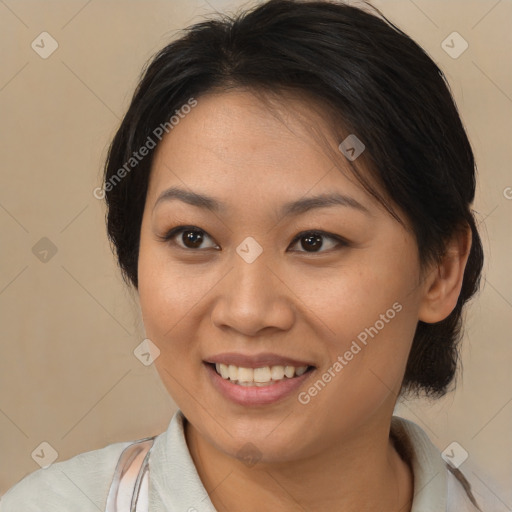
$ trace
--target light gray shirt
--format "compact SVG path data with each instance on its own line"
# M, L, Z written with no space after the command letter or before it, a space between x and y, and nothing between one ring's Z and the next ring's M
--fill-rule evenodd
M131 442L113 443L100 449L82 453L67 460L54 463L46 468L37 470L26 476L8 491L0 500L0 512L103 512L117 462L121 453ZM185 417L179 409L172 418L166 431L156 437L150 456L149 499L149 512L216 512L200 479L186 443L184 428ZM408 459L414 473L414 498L411 512L478 512L464 487L464 477L458 476L449 471L436 446L432 444L426 433L416 423L393 415L391 426L391 433L398 450Z

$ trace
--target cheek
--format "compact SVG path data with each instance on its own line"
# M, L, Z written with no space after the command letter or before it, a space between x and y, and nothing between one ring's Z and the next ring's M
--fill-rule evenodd
M411 321L414 325L417 305L416 280L416 269L411 257L385 257L386 253L374 254L356 253L336 268L324 269L320 272L306 269L298 275L289 274L287 278L293 285L293 291L304 305L304 314L316 315L323 327L320 335L332 340L354 338L361 332L377 323L377 328L381 331L386 330L390 331L404 324L404 319L412 315L413 319L405 322L406 330L410 330Z
M141 237L138 265L138 294L146 336L156 344L161 352L167 349L167 343L161 343L173 326L173 319L180 314L180 303L177 299L178 294L172 289L176 286L168 277L165 263L159 250L146 240L143 233ZM157 368L163 358L159 357L156 361Z
M145 326L158 333L164 332L172 328L173 320L183 314L188 303L187 296L189 290L186 285L187 279L182 273L177 272L176 265L170 262L164 244L154 244L144 232L141 237L138 265L139 298Z
M203 294L197 287L205 280L183 275L169 270L169 265L158 263L158 259L150 258L142 249L139 264L139 299L146 336L159 348L161 354L154 360L155 367L165 387L176 402L181 404L186 403L195 388L195 382L189 378L198 371L201 361L197 339L193 334L197 332L197 322L194 322L195 307ZM151 257L156 253L150 253Z
M181 265L171 264L159 265L155 261L145 269L141 269L139 276L139 297L145 324L151 325L160 337L174 327L178 328L181 324L187 322L187 317L197 315L197 310L205 300L208 293L219 279L217 273L213 274L205 268L192 267L186 268Z
M348 404L360 395L379 401L400 385L418 319L419 298L416 289L416 262L405 249L400 257L396 254L389 258L365 257L355 258L351 264L314 281L314 285L307 290L308 279L301 280L302 284L298 292L305 300L308 309L320 319L320 330L315 329L317 336L326 342L328 365L331 369L331 375L326 375L326 380L336 382L324 396L325 401L345 399L348 407L358 407L363 404ZM332 369L337 360L339 365Z
M396 296L392 294L388 300L383 300L380 306L371 299L365 308L356 307L348 298L341 308L331 308L331 316L324 316L335 332L327 346L327 363L300 397L300 403L309 408L312 427L318 422L328 425L329 435L336 436L341 428L353 429L356 422L364 422L378 411L385 402L394 403L399 392L417 322L415 307L408 303L393 300Z
M146 335L160 349L160 355L154 363L165 381L170 380L162 370L166 369L174 375L185 375L193 369L197 369L201 364L199 341L200 323L208 321L208 312L204 310L208 293L220 278L205 266L195 265L185 266L170 261L167 254L159 247L144 246L141 242L141 249L139 257L139 299Z

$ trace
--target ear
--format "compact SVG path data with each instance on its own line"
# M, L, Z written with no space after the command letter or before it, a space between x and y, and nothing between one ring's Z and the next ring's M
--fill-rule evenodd
M434 266L424 283L424 292L420 302L419 311L419 320L428 323L435 323L444 320L455 309L462 285L464 272L471 248L472 238L471 229L468 225L465 229L457 231L447 245L446 252L440 264Z

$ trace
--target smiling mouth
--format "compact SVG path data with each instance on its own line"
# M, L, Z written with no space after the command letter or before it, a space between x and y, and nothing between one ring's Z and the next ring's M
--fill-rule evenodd
M294 379L314 370L315 366L302 366L298 367L277 365L254 368L239 367L234 365L229 365L221 363L212 363L206 362L220 377L234 384L247 387L255 386L257 387L270 386L283 381Z

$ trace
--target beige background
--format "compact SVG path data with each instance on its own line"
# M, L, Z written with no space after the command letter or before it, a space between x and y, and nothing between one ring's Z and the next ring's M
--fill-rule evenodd
M0 237L0 325L2 356L0 360L0 494L38 466L31 455L45 440L58 452L58 461L119 441L131 440L163 432L176 408L152 366L145 367L132 353L145 336L135 301L122 283L106 240L103 205L91 192L99 184L106 147L124 113L144 62L175 36L177 30L213 11L235 8L243 3L217 0L117 1L44 1L0 0L0 39L2 51L0 78L1 140ZM472 482L476 495L496 494L498 512L512 509L512 396L511 355L512 279L510 270L512 198L511 147L512 119L512 2L491 0L375 0L374 5L421 44L447 74L476 154L479 167L479 184L476 204L487 259L482 293L467 312L467 331L463 344L464 375L456 391L436 403L417 402L398 405L397 413L420 424L442 451L455 440L470 454L461 468ZM42 59L30 46L42 31L48 31L60 46L48 59ZM449 56L440 45L453 30L461 34L470 46L457 60ZM45 264L31 250L45 236L58 248Z

